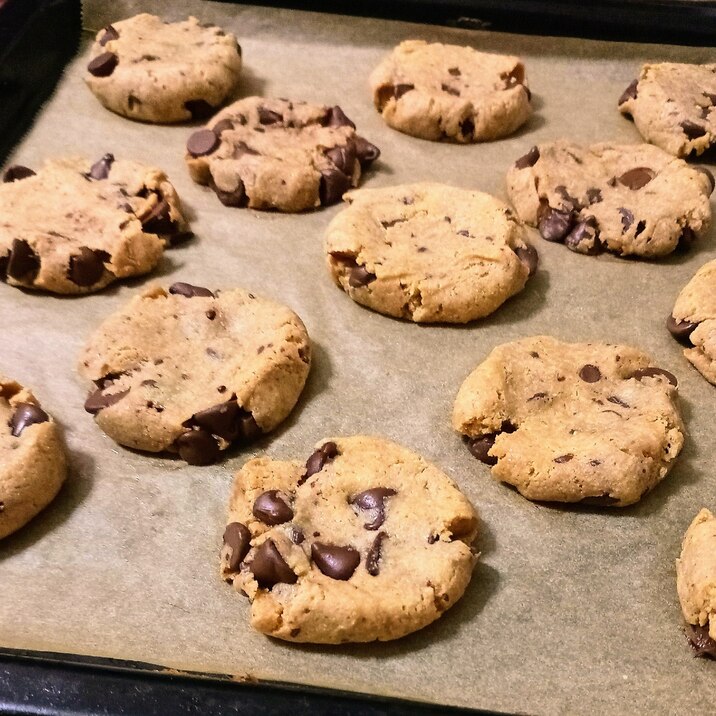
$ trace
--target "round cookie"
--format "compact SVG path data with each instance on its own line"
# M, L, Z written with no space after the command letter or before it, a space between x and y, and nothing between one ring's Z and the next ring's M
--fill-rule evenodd
M98 425L119 444L148 452L174 451L190 464L202 465L214 462L233 441L246 442L274 429L290 412L304 387L310 364L310 342L305 328L298 316L286 307L239 289L215 291L185 283L174 283L167 291L156 286L133 298L125 308L107 318L86 345L79 366L80 374L96 383L84 406L94 416Z
M716 659L716 517L707 509L703 508L692 521L684 536L680 558L676 560L677 589L683 615L687 624L686 635L697 656L709 656Z
M186 159L192 179L213 189L222 203L228 206L296 212L335 203L352 187L357 186L362 173L380 154L379 149L355 133L355 124L337 107L327 107L280 99L250 97L235 102L216 115L205 128L194 133L188 138Z
M42 408L31 393L17 383L0 376L0 540L19 529L47 506L56 496L66 477L67 470L66 455L57 424Z
M511 296L521 291L537 266L537 252L523 239L524 231L507 206L490 195L434 183L420 183L379 189L361 189L346 195L349 206L332 220L326 233L324 246L330 271L336 283L357 302L384 314L419 322L464 323L490 314Z
M430 140L448 139L462 143L488 141L511 134L527 120L531 113L530 92L526 84L524 66L518 57L483 53L472 48L413 40L408 40L395 47L370 75L370 82L375 106L389 126L412 136Z
M113 154L107 154L94 164L80 158L60 159L48 162L37 173L26 167L16 165L7 169L0 185L0 278L15 286L43 290L61 294L84 294L99 290L119 279L148 273L160 262L165 247L189 236L175 189L161 170L124 160L115 160Z
M692 153L700 155L716 141L716 64L659 63L642 65L639 77L630 84L619 99L619 110L626 115L631 115L638 130L645 140L660 147L676 157L684 157Z
M530 500L590 503L594 505L623 506L635 503L665 477L684 444L683 425L677 405L676 379L668 372L656 367L648 355L630 346L589 343L568 344L546 336L536 336L500 345L473 371L460 388L453 408L453 427L465 436L468 448L474 456L492 467L493 478L512 485Z
M677 247L686 248L707 233L711 220L709 197L714 187L714 178L708 170L693 167L652 145L622 145L603 143L586 147L562 140L533 147L507 171L508 195L522 220L538 229L544 239L562 243L575 252L594 255L606 250L622 256L657 258L673 252Z
M667 320L667 327L674 337L685 345L684 355L701 373L710 382L716 386L716 260L712 260L701 267L678 296L672 313Z
M208 117L222 105L237 84L242 65L241 50L235 36L214 25L203 25L193 16L182 22L165 23L158 17L144 13L108 26L98 33L92 49L85 80L90 89L105 107L127 118L157 123L172 123Z
M430 624L461 597L469 582L477 557L469 547L477 534L477 516L471 504L445 474L418 455L394 443L376 437L356 436L323 441L306 463L277 461L264 456L247 462L235 477L222 553L222 577L251 598L251 626L265 634L295 642L338 643L396 639Z

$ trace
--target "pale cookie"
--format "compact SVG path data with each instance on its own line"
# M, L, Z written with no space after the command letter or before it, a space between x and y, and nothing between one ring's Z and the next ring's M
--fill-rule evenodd
M710 195L714 187L714 178L708 170L693 167L652 145L623 145L604 143L587 147L562 140L534 147L507 171L508 195L522 220L538 229L547 241L563 242L574 252L593 255L606 250L622 256L657 258L673 252L677 247L685 249L708 232L711 220Z
M709 510L704 508L695 517L684 536L680 558L676 560L677 582L677 589L683 615L687 624L686 635L697 656L709 656L716 659L716 518Z
M250 97L235 102L214 117L205 129L194 132L188 139L186 160L192 179L213 189L222 203L228 206L296 212L338 202L345 192L358 185L362 173L380 154L379 149L355 133L355 125L338 106L329 107L285 100Z
M630 346L589 343L567 344L546 336L536 336L497 346L463 383L456 398L453 413L453 427L465 436L471 454L491 466L494 479L513 485L527 499L620 506L634 503L666 476L684 443L683 427L677 403L676 378L668 372L656 367L648 355Z
M490 314L510 297L522 290L537 267L537 251L524 241L524 230L507 206L490 195L434 183L421 183L378 189L362 189L345 195L350 206L335 217L327 229L324 246L330 271L336 283L357 302L381 313L418 322L464 323Z
M703 64L661 63L643 65L638 79L630 84L619 99L619 110L626 115L631 115L638 130L645 140L660 147L675 156L684 157L692 153L700 155L716 141L716 64Z
M667 319L667 328L677 340L685 345L684 355L701 373L710 382L716 386L716 260L712 260L701 267L678 296L672 313Z
M193 16L182 22L165 23L158 17L145 13L109 25L98 33L92 49L85 80L90 89L105 107L127 118L157 123L172 123L208 117L221 106L236 86L242 66L241 51L235 36L214 25L203 25Z
M277 461L264 456L247 462L235 477L222 552L222 577L251 598L251 625L258 631L287 641L324 643L361 642L396 639L430 624L461 597L469 582L477 557L470 548L477 532L477 516L471 504L445 474L418 455L394 443L375 437L355 436L324 441L305 463Z
M462 143L488 141L511 134L527 120L531 113L530 92L526 84L524 65L518 57L483 53L470 48L408 39L396 47L371 74L370 81L375 106L389 126L412 136L430 140L450 139Z
M79 367L80 373L98 386L88 396L84 409L93 414L98 425L119 444L148 452L174 451L190 464L202 465L214 462L233 441L246 442L274 429L292 410L303 388L310 366L310 342L305 328L298 316L286 307L238 289L215 291L185 283L175 283L167 289L151 288L104 321L85 347Z
M161 170L124 160L116 160L110 153L94 164L82 159L62 159L49 162L36 173L27 167L15 165L6 170L0 185L0 278L15 286L43 290L61 294L83 294L99 290L119 279L145 274L157 266L166 247L189 236L175 189Z
M67 471L66 454L57 424L42 408L30 392L18 384L0 376L0 539L18 530L42 510L54 499L65 479Z

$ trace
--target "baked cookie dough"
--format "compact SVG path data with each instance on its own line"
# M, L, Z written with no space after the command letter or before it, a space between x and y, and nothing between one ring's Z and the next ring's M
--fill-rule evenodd
M606 250L622 256L657 258L671 253L678 247L685 249L708 232L711 219L709 197L714 187L714 178L708 170L691 166L652 145L623 145L604 143L587 147L562 140L533 147L507 171L507 185L509 197L522 220L538 229L544 239L563 243L577 253L593 255Z
M638 130L645 140L660 147L676 157L684 157L692 153L700 155L716 141L716 64L659 63L642 65L639 77L628 86L619 99L619 110L626 115L631 115Z
M119 279L149 273L160 261L165 248L189 235L175 189L161 170L106 155L95 163L79 158L58 159L47 163L36 173L31 169L17 165L7 168L0 186L0 278L15 286L43 290L61 294L84 294L99 290Z
M477 557L470 547L477 533L477 516L471 504L445 474L418 455L390 441L376 437L356 436L323 441L304 464L261 457L248 461L236 475L230 501L221 566L222 577L251 598L251 624L257 631L288 641L322 643L385 641L402 637L435 621L462 596L469 582Z
M381 313L418 322L464 323L490 314L510 297L523 289L529 277L536 271L538 259L536 250L524 241L524 230L507 206L490 195L435 183L420 183L377 189L361 189L345 195L350 206L336 216L327 229L324 245L329 269L335 282L357 302Z
M667 327L674 337L685 345L684 355L701 373L710 382L716 386L716 260L712 260L700 268L678 296L672 313L667 320Z
M454 404L453 427L464 436L471 454L492 467L493 478L514 486L527 499L543 501L580 502L597 505L623 506L635 503L665 477L681 449L685 435L677 403L676 379L672 374L655 366L650 356L630 346L589 343L566 344L548 336L536 336L500 345L464 380Z
M482 53L471 48L408 39L397 46L371 74L370 81L375 106L389 126L412 136L430 140L448 139L462 143L488 141L511 134L526 121L531 113L530 93L525 80L525 68L519 57Z
M677 589L683 615L687 624L686 635L697 656L709 656L716 659L716 518L709 510L704 508L698 513L685 533L680 558L676 561L677 581Z
M0 540L22 527L49 504L57 494L66 477L67 469L65 449L56 423L42 408L31 392L15 382L0 375Z
M86 400L85 409L94 415L98 425L118 444L150 452L174 451L189 464L200 465L213 463L232 442L246 442L274 429L290 412L304 387L310 364L310 342L305 328L298 316L286 307L239 289L216 291L178 281L167 290L154 286L132 300L126 307L105 320L86 345L79 366L80 373L96 384Z
M92 49L85 80L90 89L105 107L127 118L157 123L169 123L207 118L220 107L236 86L242 66L241 51L235 36L214 25L203 25L193 16L182 22L166 23L156 16L144 13L108 26L98 33Z
M188 138L186 159L192 179L199 184L210 186L216 193L220 201L227 206L295 212L335 203L352 187L358 186L362 172L381 154L376 146L356 134L354 124L338 106L328 107L281 99L250 97L235 102L216 115L205 128L195 132Z

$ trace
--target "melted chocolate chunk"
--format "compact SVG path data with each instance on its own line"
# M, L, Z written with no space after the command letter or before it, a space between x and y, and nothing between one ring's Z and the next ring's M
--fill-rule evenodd
M197 297L214 297L214 294L210 290L203 287L197 286L182 282L175 282L169 287L168 291L170 294L181 295L188 298Z
M268 125L275 124L283 122L283 116L276 112L268 109L265 107L261 106L258 108L258 112L259 122L263 125Z
M603 245L599 238L599 233L596 218L592 216L588 216L583 220L576 224L565 239L565 244L570 250L587 255L597 255L603 251Z
M24 429L33 424L43 423L49 421L49 415L36 404L24 403L18 403L15 407L15 411L9 423L13 437L19 437L22 433Z
M294 515L293 511L285 501L280 496L277 490L270 490L260 494L254 502L252 510L254 516L265 524L273 526L290 521Z
M704 127L689 120L685 120L680 123L680 125L687 138L693 140L703 136L707 133L707 129Z
M92 165L89 173L85 175L86 177L97 180L104 180L109 176L112 164L114 163L115 159L114 155L110 153L106 153L102 158Z
M111 75L118 64L118 57L114 53L108 52L104 52L90 61L87 67L88 72L96 77L106 77Z
M536 272L539 262L539 258L536 249L532 246L528 244L526 247L518 247L513 250L519 259L528 270L528 277L532 277Z
M377 97L378 101L378 110L382 111L385 106L391 98L399 99L406 93L414 89L414 85L410 84L398 84L394 85L385 85L379 88Z
M334 167L329 167L321 170L321 175L319 187L319 196L321 204L325 206L333 204L341 200L342 196L350 189L351 183L351 178L338 168Z
M332 461L339 454L337 446L335 442L329 441L316 450L308 459L306 463L306 469L298 484L301 484L312 475L321 471L327 462Z
M698 327L698 323L694 323L683 320L676 320L673 315L669 315L666 321L667 328L674 338L685 345L691 345L690 337L694 330Z
M302 529L296 525L291 525L288 532L289 537L294 544L302 544L305 540L305 536Z
M228 524L224 532L223 539L225 545L231 550L228 556L228 569L233 572L239 571L241 563L249 552L251 536L250 532L246 526L239 522L233 522Z
M103 276L105 269L104 262L109 260L110 256L107 252L100 250L93 250L86 247L80 247L79 253L75 254L70 257L69 265L67 275L70 280L77 285L84 287L90 286L98 282Z
M442 91L453 96L459 97L460 93L459 89L452 87L444 82L441 86Z
M377 535L367 554L365 564L367 572L372 576L378 576L380 569L380 562L382 555L382 546L384 541L387 537L386 533L381 531Z
M572 228L574 221L573 215L571 211L563 211L555 209L545 204L539 212L538 223L538 229L543 238L549 241L556 242L561 242L568 235Z
M485 464L492 466L497 464L497 457L489 456L489 451L493 446L496 438L499 433L490 433L474 438L467 438L467 443L468 449L473 456Z
M617 210L621 213L622 233L626 233L632 225L634 221L634 216L632 212L626 208L622 207Z
M160 235L171 235L176 233L178 229L177 225L171 218L171 208L168 202L162 198L152 209L148 215L142 221L142 227L145 232Z
M598 381L602 378L602 374L598 367L591 364L585 364L579 371L579 377L584 381L588 383L594 383Z
M554 458L554 462L560 464L566 463L570 461L574 458L574 454L568 453Z
M20 239L14 239L12 245L11 251L6 270L7 275L18 280L33 281L39 272L40 262L38 255L32 249L27 241Z
M654 179L656 173L651 169L647 167L636 167L626 172L619 177L618 177L617 181L631 190L635 191L641 189Z
M589 205L601 202L603 199L600 188L588 188L587 191L587 200Z
M336 545L314 542L311 546L311 556L318 569L325 575L333 579L344 581L350 579L360 562L360 555L357 550L349 546L345 547Z
M104 28L104 33L100 39L98 43L102 46L106 45L106 43L110 41L119 39L119 34L117 30L110 24Z
M356 288L364 287L377 279L376 275L370 272L363 266L357 265L350 273L348 282L351 287Z
M345 145L341 145L325 150L325 155L335 166L339 170L349 178L353 176L355 164L357 158L355 144L349 140Z
M353 138L356 155L360 164L362 169L364 170L374 161L380 157L380 151L378 147L362 137L356 134Z
M89 413L95 415L104 409L118 402L127 395L131 391L129 389L115 393L107 394L103 393L104 387L100 387L88 395L83 408Z
M646 377L663 377L667 379L669 383L675 387L678 385L677 378L670 372L657 367L647 367L635 371L630 377L637 379L639 381Z
M185 427L197 426L212 434L222 438L228 442L235 440L239 435L239 426L238 421L241 410L235 399L218 404L194 414L189 420L184 423Z
M242 181L238 179L238 183L235 189L231 191L227 191L219 188L212 177L209 182L209 186L213 189L221 203L226 206L240 208L248 206L249 202L249 198L245 191L245 187Z
M181 458L191 465L207 465L216 461L220 454L220 448L214 437L207 431L200 429L189 430L178 437L175 443L176 447Z
M694 651L696 657L707 657L716 659L716 642L709 635L708 626L694 625L686 623L685 634L691 647Z
M211 154L219 147L220 143L219 137L212 130L206 129L201 129L192 134L187 141L186 146L187 152L194 157L205 156Z
M27 167L20 165L12 165L7 169L3 175L3 182L7 183L17 181L36 175L35 171Z
M260 588L270 589L277 583L295 584L297 580L297 576L291 569L281 555L273 540L267 539L257 549L249 566Z
M540 154L539 150L537 146L533 146L527 153L518 159L515 163L515 167L518 169L522 169L534 166L540 158Z
M373 519L364 524L364 528L371 531L376 530L383 525L385 518L385 500L389 497L396 495L396 491L392 488L376 487L364 491L355 495L348 500L349 504L356 505L359 509L367 511L374 511L374 515Z
M221 136L222 132L229 130L233 130L234 126L234 122L228 118L224 118L215 124L212 130L217 136Z
M620 105L624 103L629 99L636 99L637 95L638 82L637 78L630 83L624 91L619 99L618 104Z
M356 125L345 114L340 106L336 106L329 108L323 122L323 126L336 127L348 126L356 130Z

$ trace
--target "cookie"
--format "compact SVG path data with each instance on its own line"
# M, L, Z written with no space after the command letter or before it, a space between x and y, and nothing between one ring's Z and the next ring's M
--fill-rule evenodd
M98 33L93 46L85 80L90 89L106 108L131 119L157 123L169 123L207 118L219 108L236 87L242 66L241 49L233 35L212 24L203 25L193 16L182 22L165 23L158 17L144 13L108 26Z
M0 186L0 278L15 286L42 290L62 294L84 294L99 290L119 279L146 274L158 265L167 246L189 236L176 191L162 171L130 161L116 160L112 154L107 154L95 163L77 158L52 160L36 173L29 168L17 165L7 168Z
M464 323L490 314L511 296L522 290L537 266L537 253L524 239L524 230L507 206L490 195L434 183L420 183L379 189L362 189L345 195L350 206L333 219L326 232L325 247L329 269L336 283L357 302L381 313L418 322Z
M533 147L507 171L508 195L522 220L538 229L544 239L563 243L577 253L594 255L606 250L622 256L657 258L673 252L677 247L685 249L708 232L711 219L709 197L714 187L714 178L708 170L690 166L653 145L622 145L603 143L587 147L562 140Z
M0 540L22 527L49 504L54 499L65 479L67 471L66 454L57 424L42 408L32 393L15 382L0 376Z
M716 386L716 260L712 260L701 267L678 296L672 313L667 320L667 328L676 339L685 345L684 355L701 373L710 382Z
M636 127L645 140L660 147L674 156L683 157L693 153L700 155L716 141L716 111L712 111L716 103L716 64L704 64L661 63L642 65L639 77L628 86L619 99L619 109L623 114L632 116Z
M525 80L525 67L518 57L478 52L472 48L413 40L401 42L378 66L371 74L370 81L375 107L388 125L406 134L429 140L447 139L462 143L488 141L511 134L525 122L531 114L530 93Z
M361 175L380 154L377 147L355 133L355 125L338 106L328 107L281 99L250 97L235 102L216 115L205 128L195 132L188 138L186 159L192 179L199 184L210 186L224 205L295 212L335 203L351 188L358 185Z
M454 404L453 427L465 437L469 451L478 459L491 466L493 478L514 486L527 499L543 501L582 502L595 505L625 506L636 502L666 476L683 445L684 431L677 403L676 377L657 366L647 354L630 346L589 343L566 344L548 336L536 336L500 345L464 380Z
M102 430L119 444L149 452L175 451L189 464L200 465L212 463L234 442L244 443L272 430L290 413L304 386L310 366L310 342L305 328L298 316L286 307L239 289L216 291L178 281L165 290L156 286L133 298L127 306L104 321L85 347L78 370L96 384L84 404Z
M684 535L680 557L676 562L677 582L677 589L683 615L687 625L686 635L697 656L709 656L716 659L716 518L709 510L704 508L696 516Z
M251 599L251 626L265 634L294 642L337 643L396 639L432 623L464 594L477 558L470 546L477 533L477 516L470 503L446 475L418 455L390 441L376 437L356 436L323 441L304 464L261 457L247 462L237 474L232 491L222 553L221 575Z

